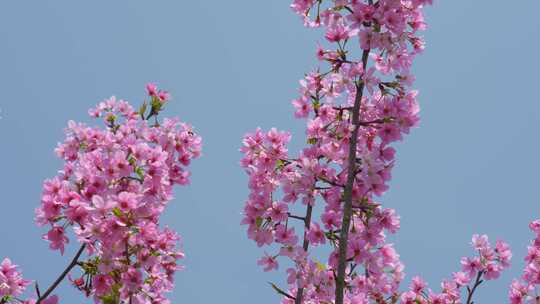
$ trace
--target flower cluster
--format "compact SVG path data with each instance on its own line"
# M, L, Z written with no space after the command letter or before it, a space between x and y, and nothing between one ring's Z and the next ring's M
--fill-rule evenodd
M442 292L436 293L427 288L427 284L419 277L413 278L409 291L402 294L400 300L402 304L445 304L460 303L465 293L469 304L476 290L485 280L492 280L497 279L502 271L510 266L510 262L512 254L508 245L504 242L500 240L496 242L495 248L490 247L487 235L473 235L471 246L479 253L474 257L463 257L461 260L462 269L458 272L453 273L451 280L444 280L441 284Z
M31 281L23 279L22 274L19 270L17 265L13 264L10 259L6 258L0 263L0 304L11 303L36 304L37 300L35 299L22 300L18 297L22 295L26 288L31 282ZM40 304L58 304L58 296L54 295L42 300Z
M13 264L10 259L6 258L0 264L0 303L7 303L12 299L19 296L31 282L23 279L22 274L18 269L18 266Z
M419 122L419 109L416 91L410 89L414 79L410 72L413 58L424 49L424 42L417 34L426 27L422 13L423 6L432 2L428 0L403 1L399 0L360 1L356 0L294 0L292 9L303 17L307 26L324 28L326 41L334 48L318 47L317 56L327 69L317 68L300 81L300 96L293 101L296 117L307 120L306 132L308 145L295 158L288 155L287 144L291 135L273 129L266 133L260 130L245 136L241 150L245 154L241 163L249 176L250 194L245 206L243 223L248 225L248 236L260 246L278 244L275 254L267 254L258 262L268 270L277 269L279 257L289 258L294 266L288 269L289 281L288 291L278 290L284 297L283 303L311 303L332 302L335 296L340 242L342 231L347 230L348 239L346 253L345 303L366 303L370 300L382 304L384 299L400 297L397 288L403 277L403 265L391 244L386 243L386 232L395 233L399 228L399 218L393 210L382 207L375 199L387 190L395 158L395 151L391 144L402 139ZM316 261L309 246L316 247L330 244L330 251L326 264ZM300 215L293 212L293 204L299 200L305 205L306 212ZM345 202L348 195L351 201L351 215L345 225ZM300 220L303 231L298 232L290 220ZM321 217L316 219L314 210L319 205ZM348 186L349 176L353 176L352 184ZM357 58L353 55L359 51L363 54Z
M509 295L510 303L515 304L528 303L535 304L540 301L540 297L536 292L536 286L540 284L540 220L536 220L529 225L529 228L537 235L528 248L528 253L525 258L526 264L522 277L522 280L514 280L511 285Z
M44 182L41 206L36 209L36 220L39 225L48 225L50 230L43 236L49 243L51 249L62 252L69 241L67 229L71 227L76 239L86 248L87 260L77 262L83 275L71 282L88 296L92 295L97 303L170 303L163 294L172 290L174 273L179 269L178 261L184 254L178 247L179 235L170 229L160 227L159 219L167 204L172 198L173 185L188 185L190 172L186 169L192 160L200 155L201 139L190 126L175 119L166 119L160 124L156 119L169 97L167 92L158 90L154 84L148 84L147 90L151 100L136 111L128 102L111 97L89 111L90 116L104 120L105 128L93 127L70 121L66 130L66 140L56 148L57 155L65 161L63 169L57 176ZM155 122L150 122L151 117L155 117Z
M289 160L286 145L290 137L288 133L273 129L265 134L259 128L255 133L246 135L242 149L245 155L241 162L250 176L249 185L251 193L244 211L245 217L242 223L248 225L248 236L260 246L275 243L279 245L279 251L274 255L267 254L257 262L264 267L266 271L278 269L278 256L290 259L296 267L287 269L290 293L296 293L298 287L302 288L306 303L312 303L307 300L330 301L333 297L334 280L333 275L337 262L335 253L331 254L328 266L308 257L308 245L316 247L329 243L335 247L338 242L338 230L340 226L340 190L338 186L325 189L315 185L323 181L338 183L337 172L328 165L311 158L317 150L312 147L304 149L299 158L295 160ZM373 292L377 291L382 294L390 290L395 290L403 275L403 267L395 250L390 244L385 244L385 231L394 232L399 228L399 219L392 209L385 209L370 201L359 201L355 206L358 217L350 231L352 240L349 250L349 255L353 269L359 265L366 265L366 273L355 275L351 282L355 287L355 294ZM325 200L326 206L319 221L310 217L318 195ZM300 198L309 211L306 217L293 215L288 209ZM291 220L300 220L306 227L303 244L299 244L300 235L296 233ZM273 199L274 194L280 185L284 195L281 200ZM292 299L285 297L285 302Z

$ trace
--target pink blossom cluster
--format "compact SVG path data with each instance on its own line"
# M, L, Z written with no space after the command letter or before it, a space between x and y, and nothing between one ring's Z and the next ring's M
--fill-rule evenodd
M433 292L420 277L414 277L409 291L400 292L398 288L404 276L404 267L392 245L386 242L386 234L399 230L399 219L394 210L384 208L374 200L387 190L396 153L391 144L402 139L419 121L416 91L410 89L415 77L409 73L414 57L424 49L424 43L416 33L426 28L421 8L432 1L381 0L377 1L343 0L294 0L292 9L302 16L308 27L324 27L326 41L335 44L333 49L318 47L317 58L328 65L326 71L319 68L309 73L300 82L300 97L293 101L296 117L307 119L306 133L308 146L295 157L290 156L287 146L291 138L289 133L272 129L266 133L259 129L245 136L240 150L244 155L241 164L248 174L250 193L244 209L242 224L248 225L247 233L260 247L273 245L258 262L266 271L277 270L282 259L288 260L287 278L288 289L272 286L283 298L282 303L333 303L337 300L338 258L341 233L344 229L346 188L350 166L354 163L352 194L352 215L346 250L345 303L355 304L374 303L430 303L434 304L471 303L476 290L483 282L499 278L502 271L509 267L512 254L508 245L499 239L493 248L485 235L474 235L471 243L478 256L462 258L462 270L454 273L451 280L443 280L441 293ZM538 303L540 298L532 292L540 280L540 221L531 223L531 229L538 234L530 248L522 281L515 280L511 286L510 299L512 303ZM329 244L328 260L321 262L315 257L321 253L314 248ZM355 60L346 46L358 43L362 56ZM305 214L297 214L294 205L299 199L305 207ZM295 219L304 225L296 232ZM355 160L350 161L351 144Z
M537 235L528 248L528 253L525 258L526 266L525 266L521 280L516 279L512 282L509 293L510 303L515 304L527 303L530 304L536 304L540 302L540 297L537 293L536 287L540 284L540 219L530 223L529 228Z
M91 117L103 119L104 129L70 121L66 130L66 140L56 148L57 155L65 161L62 171L55 177L44 182L41 206L36 209L36 220L39 225L49 225L49 230L44 236L52 249L63 253L65 245L69 242L68 228L72 228L75 238L86 248L87 260L76 262L82 273L81 277L72 280L74 285L88 296L92 295L96 303L170 303L163 294L172 290L174 273L181 268L177 263L185 254L177 247L180 238L177 233L167 228L161 228L159 223L160 217L172 196L173 185L188 185L190 173L187 168L193 158L197 158L201 151L201 138L193 132L192 127L175 119L164 119L161 125L156 119L169 97L169 93L157 89L155 85L150 84L146 86L151 103L145 103L137 112L128 102L111 97L89 111ZM150 121L151 117L155 117L155 122Z
M391 144L402 139L419 121L418 92L410 89L414 79L409 71L414 57L424 49L424 42L417 34L426 27L422 12L422 7L432 1L381 0L377 1L339 0L331 1L295 0L292 5L293 10L302 16L308 26L325 28L325 39L334 47L330 49L319 46L317 56L326 66L325 70L321 67L309 73L300 82L300 97L294 100L295 116L307 120L306 132L308 146L295 157L289 156L287 148L290 134L273 129L266 133L260 130L245 136L241 150L245 154L241 162L249 177L250 194L245 206L243 223L248 225L248 236L260 246L277 244L275 253L265 255L259 262L266 270L277 269L279 258L288 258L294 266L287 269L289 286L287 292L275 286L284 297L283 303L331 303L335 296L336 278L340 237L344 215L344 200L349 168L349 148L353 145L355 170L352 188L352 214L346 253L345 303L361 304L370 301L383 303L384 299L399 297L398 287L403 278L403 266L393 246L386 242L386 232L395 233L399 228L399 218L392 209L383 208L375 199L387 190L395 160L395 151ZM326 262L317 261L310 247L317 247L328 244L330 251ZM299 199L305 207L306 213L296 214L292 207ZM299 220L303 225L303 231L296 232L290 220ZM320 215L318 219L313 209L319 206ZM358 51L363 52L359 59L353 55Z
M396 233L400 227L400 218L393 209L386 208L378 201L388 188L396 152L392 144L403 139L419 121L418 92L412 89L414 78L410 71L414 58L424 49L424 43L418 32L426 28L422 8L433 0L294 0L291 8L304 19L305 26L323 28L326 41L316 49L321 66L307 74L300 82L300 96L293 101L295 118L305 119L307 145L297 153L289 152L290 133L273 128L268 131L259 129L245 135L240 151L244 154L241 163L248 176L249 195L244 208L242 224L247 225L247 235L259 246L267 249L257 263L266 271L279 270L280 264L286 267L287 288L271 285L282 297L282 304L366 304L370 303L435 304L472 304L475 291L483 282L496 279L509 267L512 254L508 245L499 239L493 247L486 235L474 235L471 244L477 255L461 258L461 269L442 282L440 292L433 291L421 277L414 277L409 289L403 293L399 288L404 278L404 266L394 246L387 241L387 235ZM43 237L52 249L64 253L66 245L74 238L82 245L69 266L42 296L36 283L37 299L19 299L31 281L25 280L17 267L7 258L0 263L0 303L58 304L58 296L50 294L73 268L78 267L80 275L69 277L73 285L99 304L169 304L165 294L173 289L175 272L182 268L178 261L185 256L179 245L181 236L168 228L160 226L160 217L173 197L173 186L189 184L191 161L201 155L201 140L191 126L176 119L158 120L159 115L170 99L170 94L149 83L146 88L149 99L136 111L128 102L111 97L89 110L89 115L105 124L102 128L69 121L65 140L55 151L65 164L56 176L44 182L40 205L36 210L36 223L49 229ZM525 270L520 280L514 280L509 291L510 303L540 303L536 288L540 281L540 219L529 224L536 237L528 248Z
M340 190L337 186L322 190L317 184L326 181L333 183L340 182L336 170L313 157L319 148L315 146L304 149L298 159L289 160L286 145L290 137L288 133L278 131L273 129L264 134L259 128L255 133L246 135L242 149L245 154L242 163L250 177L249 184L251 192L244 211L245 217L242 224L248 224L248 236L260 246L276 243L279 247L278 253L272 255L267 254L257 262L268 270L278 269L278 257L288 258L296 266L288 269L289 294L296 294L298 287L302 288L306 304L315 301L331 301L334 295L334 283L333 272L336 266L336 252L331 253L327 266L309 257L308 244L313 247L330 244L335 248L338 241L337 231L340 227ZM370 201L360 201L355 206L358 216L351 230L352 243L348 250L352 268L362 265L366 266L366 273L351 275L351 282L355 287L354 296L376 291L380 296L396 289L403 276L403 267L396 252L391 244L385 244L385 231L396 232L399 227L399 219L392 209L385 209ZM315 206L317 197L322 197L326 204L320 220L301 218L290 213L292 206L299 198L311 210ZM302 236L297 234L291 220L299 219L305 223L310 222L303 235L304 239L303 243L298 243ZM280 200L273 198L280 186L284 197ZM286 297L284 303L292 302L291 298Z
M427 284L419 277L413 277L410 290L402 294L400 298L400 303L405 304L444 304L461 303L461 299L465 297L467 299L466 303L471 303L472 298L476 290L484 281L498 279L502 271L509 267L512 254L508 245L499 239L496 243L495 248L492 248L486 235L474 235L472 239L471 245L479 255L472 257L463 257L461 260L462 270L454 273L451 280L444 280L441 284L442 292L436 293L427 288Z
M18 265L13 264L11 260L6 257L0 264L0 304L11 303L33 304L37 303L35 299L21 300L19 298L23 293L27 286L31 284L31 281L23 279L22 274L19 269ZM58 304L58 297L54 295L40 302L43 304Z
M18 269L17 265L12 264L11 259L5 258L0 264L0 303L7 303L12 299L22 294L25 289L31 282L23 279L22 274Z

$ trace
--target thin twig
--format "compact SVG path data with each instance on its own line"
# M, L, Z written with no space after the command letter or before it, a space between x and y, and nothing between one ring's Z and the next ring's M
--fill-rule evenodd
M305 217L299 216L294 215L289 212L288 215L288 217L303 221L304 223L305 221Z
M295 297L294 297L280 288L276 285L274 283L268 282L275 291L280 294L290 299L296 300L295 299Z
M324 182L333 186L340 187L344 187L344 186L335 182L329 180L322 176L317 176L317 180L318 179L323 182Z
M376 124L382 124L388 121L384 119L376 119L378 120L366 121L359 122L359 125L364 126L370 126Z
M483 271L479 271L476 278L475 282L472 289L468 288L470 287L467 288L468 292L468 296L467 299L466 304L473 304L472 298L478 286L482 284L483 280L482 279Z
M35 282L35 290L38 298L42 297L41 296L41 293L37 282Z

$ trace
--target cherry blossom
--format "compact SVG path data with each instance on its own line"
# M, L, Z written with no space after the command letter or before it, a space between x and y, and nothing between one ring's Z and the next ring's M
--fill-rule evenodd
M529 227L535 234L535 238L528 247L528 252L525 258L526 264L522 276L520 280L514 279L510 287L509 296L510 303L515 304L528 303L535 304L540 301L540 297L536 291L536 286L540 285L540 219L530 223Z
M7 303L12 299L22 294L25 289L31 282L27 280L23 279L22 274L19 270L17 265L13 264L10 259L6 258L0 263L0 303Z
M111 97L105 100L89 111L90 116L100 120L105 124L104 129L70 121L66 130L66 140L56 148L56 153L65 163L58 175L44 182L41 206L36 209L36 223L50 228L43 238L49 242L49 247L63 254L65 246L70 243L70 231L86 252L87 258L75 261L81 273L80 277L72 281L74 286L93 298L98 303L170 303L163 294L172 290L175 271L182 269L178 262L185 255L178 245L181 239L177 233L166 227L161 227L159 220L167 205L172 199L173 185L188 185L190 173L188 167L192 159L199 157L201 152L201 138L195 134L192 127L176 118L170 119L165 118L161 124L157 119L171 95L150 83L146 87L149 99L137 112L128 102Z

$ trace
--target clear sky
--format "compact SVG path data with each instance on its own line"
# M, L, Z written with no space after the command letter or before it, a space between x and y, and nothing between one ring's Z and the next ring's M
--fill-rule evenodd
M61 166L53 151L69 119L88 121L87 109L112 94L138 104L144 95L144 83L154 81L174 95L167 112L193 124L204 139L204 156L193 164L192 186L179 189L163 221L183 234L186 270L178 274L175 292L171 295L172 303L258 303L263 304L278 303L279 298L266 281L284 282L284 273L265 273L255 264L262 251L246 237L240 214L247 193L246 178L238 163L241 156L238 150L244 133L258 127L276 127L293 131L295 150L304 142L303 122L293 119L291 101L296 95L299 78L317 64L314 49L321 34L304 28L285 0L261 1L245 0L223 1L30 1L22 0L0 2L0 82L2 88L0 130L0 188L2 204L0 226L0 258L8 256L23 267L25 277L38 280L42 288L50 283L67 263L76 247L72 244L64 257L47 249L47 243L41 240L42 230L33 224L33 210L39 203L42 180L54 175ZM437 291L440 280L459 268L459 257L473 253L468 244L473 233L487 233L494 240L500 237L510 242L515 254L512 269L479 290L477 303L505 303L509 282L520 274L527 245L532 236L526 225L540 216L538 197L540 106L538 98L540 59L540 2L531 0L499 1L440 0L426 10L430 29L426 32L427 50L415 63L416 85L421 92L422 123L398 148L398 160L390 190L381 200L402 215L402 229L393 240L406 266L406 285L414 274L422 274ZM64 303L87 303L65 282L59 290Z

